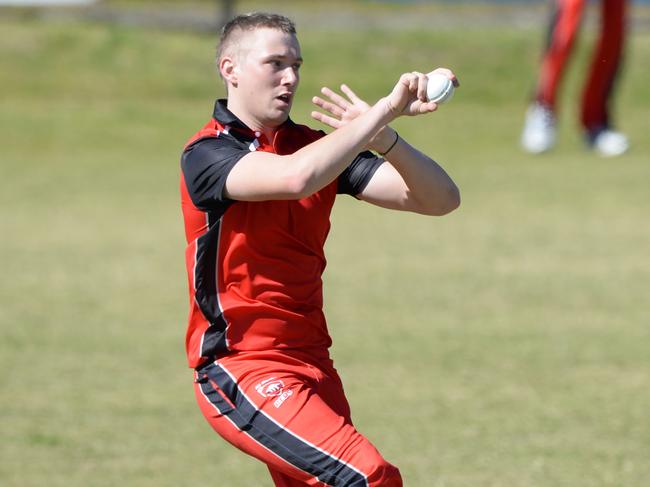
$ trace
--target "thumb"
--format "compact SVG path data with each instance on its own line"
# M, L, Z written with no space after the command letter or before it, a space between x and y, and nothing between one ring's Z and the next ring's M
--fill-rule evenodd
M409 101L409 82L408 75L404 73L400 78L389 95L388 100L389 104L396 114L401 114L407 108Z

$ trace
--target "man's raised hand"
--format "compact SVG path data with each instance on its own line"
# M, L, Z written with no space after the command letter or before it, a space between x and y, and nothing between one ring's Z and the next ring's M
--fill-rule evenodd
M312 118L333 128L338 128L344 125L370 109L370 107L365 101L361 99L346 85L342 83L341 90L347 97L347 99L327 87L323 87L320 92L329 99L324 99L318 96L312 97L312 102L327 113L323 113L316 111L311 111Z

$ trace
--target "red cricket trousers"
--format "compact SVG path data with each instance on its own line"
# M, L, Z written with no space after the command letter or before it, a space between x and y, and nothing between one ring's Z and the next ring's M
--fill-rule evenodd
M244 452L266 463L276 486L283 487L315 486L360 487L401 487L402 481L398 469L384 460L374 446L354 428L340 378L326 353L317 359L311 354L295 352L266 351L235 353L202 367L195 372L195 393L202 413L213 428L226 440Z
M592 57L590 71L583 88L581 107L581 124L586 131L593 132L610 126L610 114L609 103L621 62L625 38L626 20L626 0L601 0L600 25L600 33ZM535 97L536 101L555 109L558 87L561 81L566 63L570 56L583 14L586 0L557 0L550 27Z

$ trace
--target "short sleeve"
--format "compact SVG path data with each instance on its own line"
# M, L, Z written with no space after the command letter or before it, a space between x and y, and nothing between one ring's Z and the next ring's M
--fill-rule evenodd
M375 155L369 151L364 151L357 156L352 162L341 174L338 179L338 187L337 192L340 194L347 194L355 196L363 191L379 167L385 160Z
M181 167L188 192L192 201L197 208L206 211L222 204L228 200L224 195L225 186L228 175L237 162L250 152L232 137L222 133L216 137L209 137L198 140L187 147L181 156Z

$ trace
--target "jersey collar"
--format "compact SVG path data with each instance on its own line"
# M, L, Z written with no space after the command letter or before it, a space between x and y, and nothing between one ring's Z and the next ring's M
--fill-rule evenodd
M221 125L226 126L235 127L245 132L250 136L254 136L257 134L252 130L227 108L227 99L218 99L215 103L213 113L213 118L218 121ZM296 124L289 118L277 129L279 130L292 127Z

